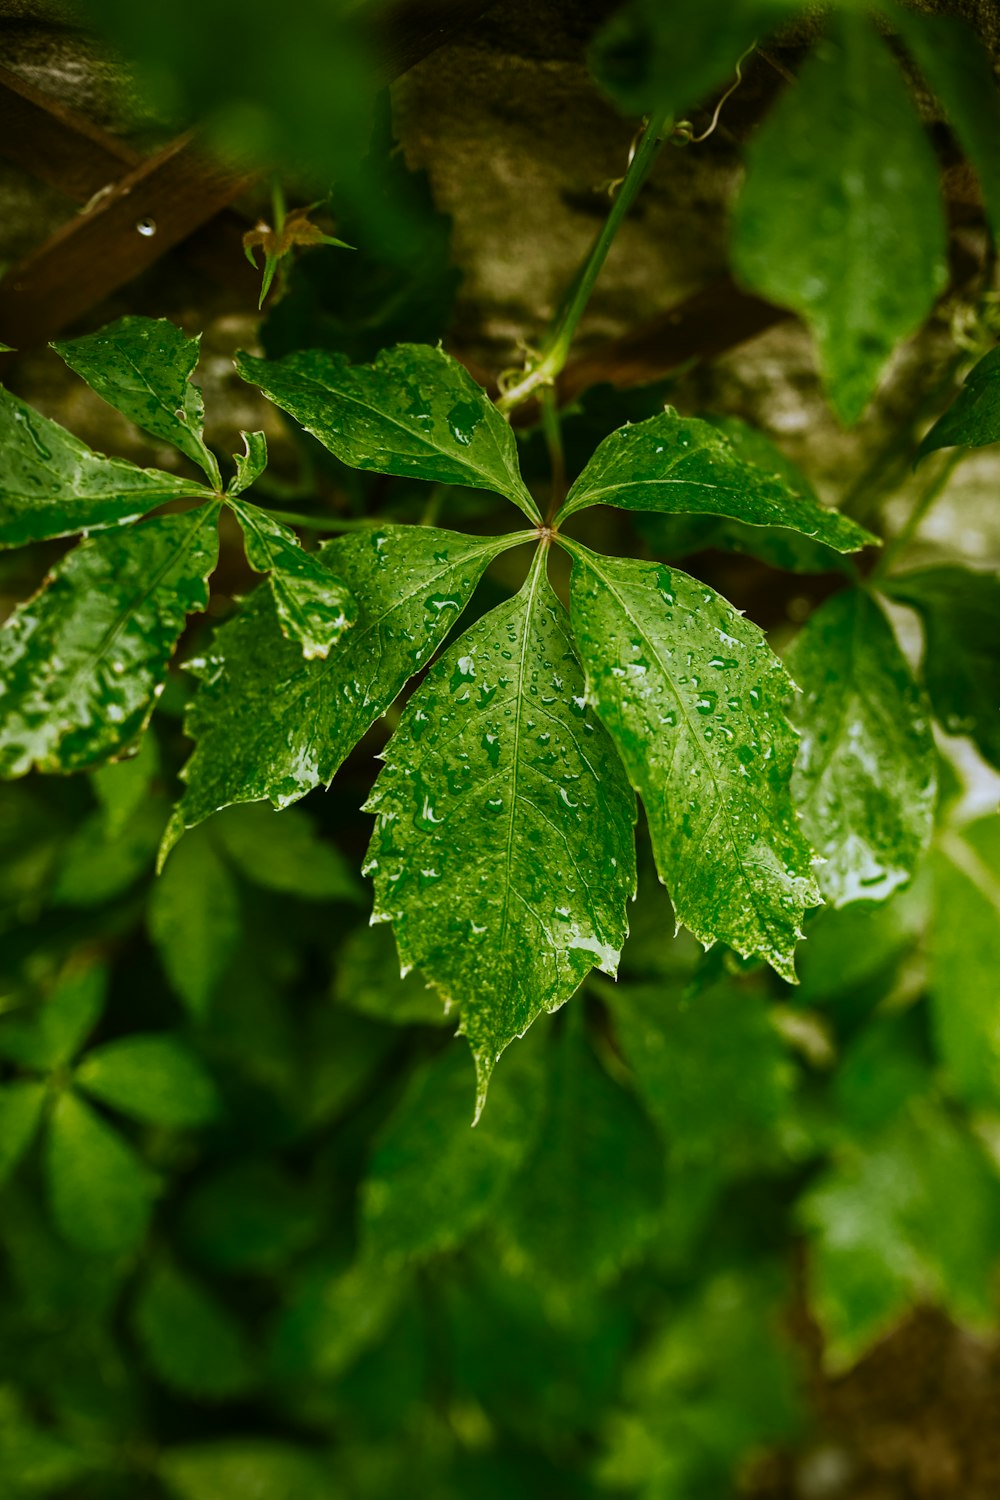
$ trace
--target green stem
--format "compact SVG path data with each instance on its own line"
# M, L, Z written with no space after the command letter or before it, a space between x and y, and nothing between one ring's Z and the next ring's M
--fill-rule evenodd
M566 467L560 420L554 393L551 387L544 387L541 393L542 426L548 452L551 470L550 498L545 524L550 524L563 502L566 492Z
M497 405L502 412L509 412L529 398L538 388L551 385L564 367L575 331L620 225L632 204L669 132L671 117L663 111L649 119L613 201L611 209L586 258L567 291L563 303L535 361L517 384L499 398Z
M257 506L264 514L284 524L300 527L317 531L341 532L370 529L380 524L379 520L374 518L354 519L314 516Z
M900 531L886 546L870 577L872 583L885 577L891 565L910 543L930 508L945 488L954 470L966 455L967 449L957 448L951 452L917 500L909 516Z

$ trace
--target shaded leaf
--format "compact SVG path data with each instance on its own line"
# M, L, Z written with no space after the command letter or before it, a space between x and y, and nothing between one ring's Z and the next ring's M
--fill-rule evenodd
M235 883L205 832L188 838L174 851L153 889L147 916L149 932L173 989L196 1019L204 1017L220 981L236 951L242 934L240 905Z
M282 633L290 640L300 643L305 659L325 658L353 621L356 606L346 585L332 573L318 554L306 552L294 532L255 506L235 500L230 503L243 531L247 561L255 571L268 574Z
M93 1097L140 1121L171 1127L187 1127L207 1124L218 1116L220 1105L216 1087L197 1056L174 1035L147 1035L126 1036L90 1050L75 1070L75 1083Z
M63 1237L82 1250L103 1255L117 1255L133 1251L145 1235L153 1201L158 1189L157 1181L118 1132L82 1101L70 1093L62 1093L53 1107L46 1144L46 1168L53 1217Z
M394 938L384 926L358 926L348 937L339 950L332 994L337 1004L362 1014L398 1025L445 1025L450 1019L440 996L416 970L411 970L402 978L400 974L400 963Z
M603 441L569 493L557 519L560 523L577 511L599 503L633 510L717 515L758 526L788 528L844 552L855 551L876 539L849 518L822 506L811 493L793 489L784 474L767 471L745 457L729 438L709 423L695 418L681 418L671 408L662 414L618 429Z
M231 803L270 799L276 807L285 807L318 785L328 785L343 760L373 722L389 707L409 677L427 661L466 605L489 561L512 542L509 538L479 539L424 527L380 527L325 545L319 553L335 575L344 578L358 602L358 621L326 663L304 663L300 650L283 638L269 594L257 589L238 614L218 631L206 657L188 665L202 681L185 726L198 745L182 775L188 786L174 820L175 835Z
M224 1496L244 1496L253 1500L330 1500L331 1474L319 1457L305 1449L271 1439L246 1437L164 1449L159 1458L159 1472L169 1494L177 1500L220 1500Z
M248 432L244 431L241 435L244 443L244 454L234 456L236 471L227 488L226 493L229 498L239 496L257 480L267 467L268 455L266 436L263 431Z
M1000 817L993 815L943 835L933 861L934 912L930 928L930 996L935 1043L953 1089L973 1107L1000 1108L1000 1006L998 1002L998 975L1000 971Z
M995 348L980 360L967 375L963 386L950 406L927 433L917 450L917 461L931 452L953 446L981 447L1000 441L1000 348Z
M63 848L58 873L51 891L51 901L55 906L98 907L128 890L144 875L152 872L170 807L163 797L151 797L129 814L127 826L119 831L109 828L106 814L100 810L93 812L79 826Z
M261 887L306 899L347 901L356 904L363 898L360 882L334 844L320 839L307 812L300 809L286 809L279 815L271 806L242 804L225 809L213 820L210 832L246 879Z
M65 1066L77 1052L100 1019L105 1006L108 977L107 969L101 963L73 968L60 978L49 997L27 1013L0 1017L0 1055L26 1068L49 1072Z
M74 771L100 764L133 741L146 727L187 615L207 607L207 581L218 559L217 506L212 504L185 513L151 520L135 530L111 533L82 543L57 564L42 591L16 609L0 631L0 775L21 776L34 766L43 771Z
M491 1087L488 1108L475 1128L470 1128L477 1085L465 1049L451 1045L413 1074L403 1098L378 1135L362 1190L361 1213L363 1244L368 1256L392 1264L446 1250L460 1244L498 1209L514 1175L533 1141L538 1117L543 1073L534 1032L531 1039L514 1047Z
M405 1276L387 1276L384 1267L374 1262L359 1261L345 1270L332 1273L323 1263L310 1270L299 1282L275 1326L270 1359L272 1373L281 1381L309 1375L321 1380L334 1380L350 1367L362 1352L378 1341L396 1312L406 1287Z
M760 632L713 591L678 570L635 561L600 557L572 544L571 615L587 677L587 697L607 726L646 809L658 871L669 892L677 918L706 946L721 940L744 956L758 955L794 982L793 954L804 910L820 901L810 867L812 855L798 826L789 788L797 740L781 708L789 679Z
M883 899L912 877L929 842L934 820L937 762L927 704L880 608L863 590L853 588L833 596L812 614L786 654L787 665L803 695L790 700L789 714L802 736L792 786L806 835L826 862L817 868L817 879L824 896L836 906L863 899Z
M253 1382L251 1351L242 1329L229 1312L195 1280L161 1260L149 1270L141 1283L133 1309L133 1327L155 1372L166 1385L182 1393L205 1399L229 1398L243 1394Z
M236 368L243 379L260 387L273 402L287 412L344 463L358 469L486 489L507 497L535 523L541 517L519 474L515 440L509 425L462 365L437 348L405 343L385 352L371 365L352 366L342 356L317 350L294 353L276 363L239 355Z
M127 315L89 335L51 345L63 360L108 403L149 434L174 445L205 472L214 490L222 488L217 462L205 445L203 428L204 408L200 389L190 381L200 354L200 336L189 338L177 326L167 320Z
M899 575L886 579L885 588L892 598L915 608L921 615L927 639L922 674L937 718L947 733L971 736L985 759L1000 770L1000 575L953 566L937 566Z
M818 341L820 366L833 408L845 423L855 422L868 402L897 343L919 328L947 281L945 221L939 195L937 161L899 69L866 15L845 12L836 19L835 39L820 43L750 146L746 182L736 208L733 242L734 269L750 288L805 317Z
M17 547L28 542L117 526L137 519L167 500L205 493L197 483L161 471L140 469L125 461L100 457L64 429L0 387L0 547Z
M199 1181L184 1207L181 1223L183 1242L204 1265L223 1272L249 1274L273 1274L314 1241L321 1230L321 1213L309 1189L267 1162L256 1158L218 1171Z
M25 1080L20 1080L0 1085L0 1187L6 1181L30 1146L39 1125L47 1093L45 1085Z
M159 754L155 733L146 733L141 739L136 753L98 767L92 774L91 782L103 812L103 825L109 839L114 840L126 830L132 817L144 804L157 777L160 766Z
M416 966L461 1012L460 1031L469 1038L479 1077L478 1109L482 1108L489 1076L503 1049L543 1011L562 1006L595 964L613 974L627 929L626 901L635 895L634 802L613 747L584 704L582 676L563 611L545 577L546 550L540 549L522 591L475 623L433 667L414 695L384 755L385 764L367 805L378 816L364 868L375 880L375 920L392 920L403 966Z
M631 1094L612 1081L595 1057L586 1035L582 1006L574 1006L550 1046L543 1112L535 1146L514 1185L498 1227L520 1263L536 1277L555 1285L590 1286L609 1281L641 1248L655 1227L663 1191L663 1154L659 1137Z
M825 1360L830 1371L844 1370L901 1320L915 1303L931 1301L941 1306L960 1324L980 1330L990 1325L994 1315L993 1285L1000 1237L1000 1187L976 1141L931 1105L915 1108L877 1141L845 1149L798 1205L801 1219L811 1233L810 1301L826 1340Z

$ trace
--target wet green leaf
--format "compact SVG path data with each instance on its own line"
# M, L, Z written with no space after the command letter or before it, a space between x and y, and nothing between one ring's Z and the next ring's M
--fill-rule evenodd
M766 1007L757 996L743 992L731 981L724 981L689 999L681 985L619 985L604 992L624 1055L634 1072L636 1089L666 1139L672 1163L736 1172L773 1160L781 1126L789 1110L794 1073L788 1053Z
M47 1092L44 1085L27 1080L18 1080L0 1085L0 1187L6 1181L30 1146L40 1122Z
M197 483L161 471L141 469L125 461L100 457L64 429L0 387L0 547L17 547L33 541L113 527L136 520L167 500L206 493Z
M790 529L844 552L856 551L875 539L852 520L822 506L811 493L794 490L784 475L764 469L745 458L725 434L701 419L680 417L671 408L662 414L618 429L603 441L571 489L557 520L561 522L577 511L599 503L633 510L723 516L752 525Z
M894 599L913 607L922 615L926 639L922 674L938 721L948 734L971 736L984 758L1000 770L1000 575L952 566L937 566L892 577L885 582L886 592Z
M184 841L173 853L153 888L147 916L150 935L173 989L196 1019L205 1017L213 995L239 945L242 929L239 899L235 883L204 830Z
M257 480L267 467L268 455L266 436L263 431L245 432L241 433L244 444L244 454L234 456L236 471L228 486L226 492L229 497L239 496Z
M339 900L357 904L363 899L361 883L335 846L319 837L307 813L300 809L286 809L279 815L271 806L243 804L224 809L211 824L211 834L247 880L264 888L311 900Z
M67 1091L58 1098L51 1115L46 1146L46 1164L50 1199L54 1219L63 1237L82 1250L103 1255L120 1255L134 1250L145 1235L158 1182L118 1132L84 1102Z
M942 835L933 860L934 911L930 929L930 994L935 1042L953 1090L973 1106L1000 1108L1000 1033L997 998L1000 969L1000 817L993 815Z
M663 1192L663 1150L656 1132L632 1095L612 1081L595 1056L586 1035L582 1005L572 1008L548 1050L548 1075L538 1140L509 1196L498 1228L521 1264L541 1280L555 1285L590 1286L609 1281L637 1254L655 1227Z
M857 900L883 899L912 877L930 840L934 816L937 762L926 700L914 680L885 615L867 593L854 588L835 595L814 612L787 652L787 665L802 694L789 699L789 715L802 735L792 786L806 835L826 862L816 869L823 895L836 907Z
M784 977L794 981L793 954L804 910L821 900L810 869L812 856L799 828L789 788L797 740L781 709L789 680L759 630L710 589L678 570L630 560L602 558L574 544L570 612L587 676L587 694L617 744L632 783L645 804L659 875L668 890L677 918L706 946L721 940L744 956L762 956Z
M44 771L76 771L104 762L144 732L187 615L207 607L208 579L218 559L217 507L213 503L185 513L154 519L133 530L114 533L83 542L58 563L41 591L16 609L0 631L0 775L21 776L35 766Z
M25 1014L19 1013L0 1018L0 1055L28 1069L50 1072L66 1065L80 1048L101 1017L105 1005L108 976L106 968L99 963L83 967L74 967L59 979L50 996Z
M511 543L509 538L479 539L424 527L376 527L322 547L320 555L335 575L343 578L358 601L358 620L327 662L303 662L301 650L283 637L268 593L256 590L238 614L218 631L206 656L189 666L202 681L185 726L198 745L183 774L188 787L175 817L175 834L231 803L270 799L277 808L288 806L314 787L328 784L349 752L441 642L469 600L489 560Z
M539 512L519 473L515 439L508 423L463 367L444 352L430 346L407 344L386 351L371 365L351 366L343 356L315 350L292 354L277 363L240 355L236 371L289 414L347 465L358 469L490 490L508 498L534 522L540 522Z
M229 1312L200 1284L174 1266L161 1260L153 1265L142 1280L133 1310L133 1326L149 1361L160 1380L176 1391L204 1399L227 1399L244 1393L253 1382L251 1351L243 1331Z
M446 1025L450 1019L439 995L416 969L401 977L398 953L392 934L383 925L357 927L338 951L333 996L337 1004L372 1018L398 1025Z
M989 52L961 16L933 15L913 11L904 5L884 5L884 9L945 109L959 142L979 177L993 234L1000 232L1000 166L995 142L1000 136L1000 98Z
M89 335L51 345L63 360L106 401L144 431L171 444L204 470L214 490L222 488L217 461L205 445L203 429L204 409L200 388L190 381L199 360L200 336L189 338L169 320L127 315Z
M215 1086L197 1055L174 1036L149 1034L119 1038L89 1051L74 1072L76 1085L97 1100L142 1122L173 1127L192 1127L210 1123L219 1114L220 1102Z
M300 643L305 659L325 658L353 621L356 611L355 603L346 585L335 576L319 555L305 551L294 532L254 505L234 500L231 505L243 532L247 561L255 571L268 574L282 633L290 640Z
M964 385L951 405L925 436L917 452L917 460L934 451L953 446L981 447L1000 441L1000 348L995 348L980 360L966 376Z
M582 676L563 611L545 579L545 551L540 549L522 592L477 621L433 667L411 700L384 757L386 762L366 807L378 815L365 868L375 879L375 920L392 920L403 966L416 966L461 1012L460 1031L468 1037L477 1065L480 1110L491 1071L504 1048L541 1013L563 1005L594 965L613 974L627 929L626 903L635 892L634 804L614 748L584 703Z
M833 407L844 423L854 423L870 399L896 344L919 328L947 281L945 220L939 194L937 161L898 66L866 15L845 12L837 20L834 39L819 44L750 147L746 183L736 208L733 243L734 269L751 289L805 317L818 341L820 365Z
M474 1129L471 1124L477 1084L465 1049L453 1044L413 1074L403 1098L378 1136L362 1191L361 1221L365 1253L390 1265L449 1249L460 1244L498 1210L512 1178L533 1141L537 1123L543 1074L534 1032L531 1038L514 1047L491 1085L488 1108Z
M812 1234L810 1303L826 1338L826 1365L833 1372L845 1369L901 1320L914 1304L933 1302L943 1307L959 1324L983 1330L994 1316L994 1280L1000 1244L1000 1187L977 1143L942 1111L922 1103L879 1138L845 1149L799 1204L800 1218Z
M273 1439L245 1437L183 1447L165 1448L159 1459L159 1472L169 1495L176 1500L219 1500L223 1497L242 1496L254 1500L330 1500L330 1471L314 1453Z

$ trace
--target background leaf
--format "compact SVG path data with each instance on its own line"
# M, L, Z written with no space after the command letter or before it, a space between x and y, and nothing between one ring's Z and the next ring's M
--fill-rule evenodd
M120 1255L134 1250L145 1234L158 1183L123 1138L83 1101L65 1092L57 1100L50 1118L46 1148L46 1164L52 1213L62 1236L81 1250L99 1255Z
M926 434L917 451L917 460L934 451L953 446L981 447L1000 441L1000 348L995 348L982 358L967 375L963 386L950 406Z
M196 1020L204 1017L217 987L241 941L242 927L239 898L234 882L205 831L189 836L172 854L154 887L148 911L149 932L173 988Z
M170 1264L160 1261L151 1266L141 1284L133 1309L133 1327L155 1372L166 1385L185 1394L211 1400L231 1398L245 1393L253 1381L251 1352L240 1325L201 1285Z
M931 1013L936 1044L953 1090L972 1107L1000 1108L1000 1032L997 1002L997 966L1000 961L1000 817L993 815L943 835L933 861L934 908L929 940Z
M197 1056L173 1035L147 1035L123 1037L90 1050L74 1071L76 1085L105 1104L143 1122L171 1127L202 1126L216 1118L221 1105L214 1085Z

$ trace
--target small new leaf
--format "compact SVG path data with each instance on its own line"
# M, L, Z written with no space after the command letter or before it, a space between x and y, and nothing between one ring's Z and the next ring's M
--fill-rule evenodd
M634 802L613 746L585 705L582 676L562 609L544 577L545 550L541 548L522 591L473 625L433 667L409 703L367 807L378 816L365 869L376 881L375 920L392 920L404 969L415 965L462 1012L460 1031L468 1037L476 1061L481 1111L490 1074L501 1053L543 1011L561 1007L595 964L613 975L627 928L626 903L635 893Z
M929 431L921 443L917 453L917 462L931 452L953 446L982 447L1000 441L1000 348L995 348L983 357L966 376L964 385L951 405Z
M572 543L571 616L587 678L587 696L612 736L646 809L658 871L670 894L676 916L706 946L721 940L744 956L758 955L794 983L793 954L803 912L821 901L811 870L812 854L799 828L789 787L797 739L781 708L790 683L760 631L710 589L678 570L630 560L599 557Z
M207 607L209 578L218 558L217 505L212 503L183 514L154 519L133 530L119 531L83 542L58 563L40 592L16 609L0 631L0 776L19 777L34 767L47 772L68 772L97 766L134 741L146 727L187 615Z
M536 524L542 519L520 476L514 436L508 423L463 367L440 349L416 344L402 344L380 354L374 364L353 366L341 355L314 350L292 354L275 363L240 354L235 365L242 378L258 386L276 405L290 414L342 462L358 469L490 490L508 498Z
M845 11L836 18L836 41L821 42L751 145L745 186L737 205L733 242L734 269L750 288L805 317L818 341L820 365L833 407L843 422L854 423L867 404L897 343L918 329L947 282L946 229L938 188L938 163L897 64L866 16Z
M900 575L887 580L885 587L891 597L916 609L923 619L926 641L922 675L938 721L948 734L971 736L985 760L1000 770L1000 575L952 566L938 566Z
M255 482L266 469L268 460L268 453L265 433L261 431L249 432L243 431L241 435L244 443L244 453L234 455L236 471L227 488L226 493L229 498L239 496Z
M345 584L333 574L317 554L306 552L294 532L254 505L232 498L229 505L236 515L243 532L247 561L256 572L267 573L283 635L301 646L303 656L308 660L325 658L353 621L356 611L354 600Z
M822 506L809 492L795 490L784 476L763 469L743 458L729 438L707 421L680 417L670 408L662 414L618 429L603 441L570 490L557 520L561 522L577 511L599 503L633 510L721 516L760 527L777 527L795 531L844 553L855 551L878 540L849 518Z
M283 636L269 591L256 590L236 616L218 631L206 658L188 665L202 681L185 726L198 745L182 775L187 784L169 839L230 803L269 799L281 809L319 785L326 785L366 730L391 704L409 677L426 662L462 612L490 559L513 543L511 538L478 539L430 528L389 526L354 535L321 547L319 555L333 576L343 578L358 602L358 621L326 662L304 662L301 650Z
M879 606L861 589L849 589L832 597L811 616L787 654L788 667L803 695L789 701L789 715L802 737L791 788L808 838L826 862L817 868L817 881L826 899L837 907L856 900L883 900L912 877L929 842L933 825L938 762L926 702Z
M72 535L83 530L99 530L132 522L166 501L205 493L201 486L171 474L136 467L127 461L102 457L58 425L0 387L0 548L21 546L34 541Z
M190 381L199 359L200 337L187 338L179 327L167 320L128 315L94 333L51 345L68 366L84 379L98 395L143 430L175 446L205 472L214 490L222 488L217 461L205 445L203 430L204 408L200 389Z

